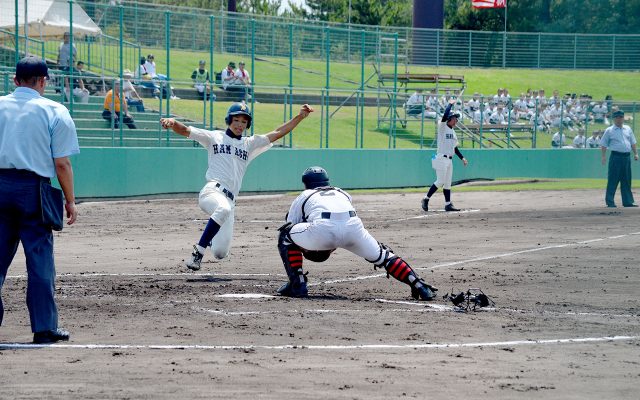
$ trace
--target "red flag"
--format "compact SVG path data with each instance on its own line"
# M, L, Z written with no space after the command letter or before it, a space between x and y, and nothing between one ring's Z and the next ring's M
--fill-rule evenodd
M505 8L506 6L506 0L472 0L472 7L475 8Z

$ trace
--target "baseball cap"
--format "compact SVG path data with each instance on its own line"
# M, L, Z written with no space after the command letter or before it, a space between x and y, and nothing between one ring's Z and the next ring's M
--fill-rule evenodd
M245 65L244 61L240 61L239 64L239 65L243 65L244 66Z
M620 117L624 117L624 111L620 110L616 110L618 111L614 111L612 114L613 117L616 118Z
M201 60L200 59L199 64L202 65L206 64L206 61L205 60Z
M231 60L228 64L229 67L234 68L236 67L235 62L232 61Z
M37 57L32 56L28 56L21 59L16 65L16 79L23 80L27 80L33 77L45 77L49 80L48 68L44 60Z

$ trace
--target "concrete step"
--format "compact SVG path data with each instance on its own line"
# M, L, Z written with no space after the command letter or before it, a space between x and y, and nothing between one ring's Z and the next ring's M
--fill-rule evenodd
M101 118L73 118L77 129L92 129L110 127L110 122L105 120ZM139 129L159 130L160 127L158 118L151 120L139 119L134 117L135 124Z
M191 148L200 146L196 143L191 141L178 138L176 139L165 140L161 142L157 140L141 138L132 138L124 137L121 142L119 137L114 138L108 137L101 138L95 137L89 137L79 136L79 144L83 147L120 147L121 145L127 147L187 147Z

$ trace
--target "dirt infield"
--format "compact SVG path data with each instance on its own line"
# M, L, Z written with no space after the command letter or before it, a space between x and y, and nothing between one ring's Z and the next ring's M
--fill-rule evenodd
M640 388L640 273L638 262L640 235L640 209L603 208L603 191L458 193L453 196L462 213L421 212L419 194L354 195L356 209L371 233L407 260L425 279L440 289L439 294L479 287L496 301L496 309L465 313L455 312L443 298L429 304L412 301L408 287L372 269L372 265L341 249L323 264L308 263L310 299L271 298L285 278L276 247L276 232L293 197L286 195L239 197L233 247L229 259L216 263L208 253L200 274L189 273L178 264L187 257L207 218L192 199L81 203L78 224L56 235L57 295L61 325L72 332L71 342L43 348L24 348L31 338L25 298L24 256L18 253L2 292L6 309L4 326L0 327L0 398L123 399L229 398L284 399L310 399L471 398L636 399ZM442 208L442 194L436 194L431 206Z

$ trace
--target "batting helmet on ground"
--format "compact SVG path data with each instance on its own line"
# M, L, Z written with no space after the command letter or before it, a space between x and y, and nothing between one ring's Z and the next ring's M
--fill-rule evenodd
M329 185L329 178L327 172L321 167L317 166L313 166L306 169L302 175L302 181L306 189L312 189Z
M230 125L232 121L232 117L238 115L244 115L248 118L247 129L251 127L252 117L249 109L246 104L241 102L237 102L232 104L228 110L225 120L226 124Z

